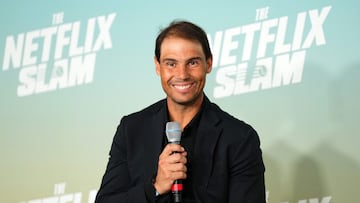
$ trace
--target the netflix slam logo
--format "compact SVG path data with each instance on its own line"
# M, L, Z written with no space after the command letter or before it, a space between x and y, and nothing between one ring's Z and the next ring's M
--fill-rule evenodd
M327 6L320 9L314 9L298 13L296 16L285 16L277 18L268 19L269 7L261 8L256 10L255 23L218 31L213 35L208 34L209 39L213 53L213 66L216 73L216 84L213 93L214 98L221 98L288 85L299 83L302 81L302 76L307 50L315 46L320 46L326 44L324 25L332 6Z
M22 97L76 86L91 83L94 78L94 72L96 61L96 52L112 48L112 43L110 30L116 16L116 13L90 18L85 22L76 21L68 23L64 23L64 12L53 14L52 21L52 26L14 35L6 36L5 43L2 71L19 70L19 84L17 88L17 96Z

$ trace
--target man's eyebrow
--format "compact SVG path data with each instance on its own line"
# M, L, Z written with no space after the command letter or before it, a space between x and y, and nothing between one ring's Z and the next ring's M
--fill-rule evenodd
M197 60L201 60L201 57L197 56L199 57L193 57L189 59L186 60L188 61Z
M163 61L172 61L170 62L178 61L176 59L170 58L165 58L161 61L165 62Z

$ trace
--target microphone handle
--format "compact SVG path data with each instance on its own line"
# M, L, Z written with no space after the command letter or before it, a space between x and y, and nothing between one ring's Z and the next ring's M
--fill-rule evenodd
M183 187L182 180L175 180L172 186L172 188L171 188L174 200L175 203L181 203L182 201L182 195Z
M173 196L174 203L182 203L182 195L183 187L182 180L175 180L171 188L171 189ZM180 140L175 140L177 141L169 142L175 144L180 144ZM175 153L179 153L177 152L172 152Z

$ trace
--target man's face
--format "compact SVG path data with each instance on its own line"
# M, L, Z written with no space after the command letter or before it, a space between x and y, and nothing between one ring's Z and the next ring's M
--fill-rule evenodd
M206 79L206 74L211 72L212 58L206 60L203 50L199 42L189 40L177 37L169 37L164 39L163 43L161 45L161 49L160 61L157 61L155 57L154 58L157 73L161 78L162 87L167 95L169 102L173 102L177 104L186 105L190 105L202 98L202 93Z

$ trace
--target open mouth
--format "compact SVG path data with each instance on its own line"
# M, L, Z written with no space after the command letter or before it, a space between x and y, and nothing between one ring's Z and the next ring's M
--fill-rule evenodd
M188 83L186 84L173 84L173 87L178 90L183 91L185 91L189 89L193 86L194 83Z
M175 88L178 89L182 90L190 88L192 85L190 84L186 84L188 85L174 85Z

